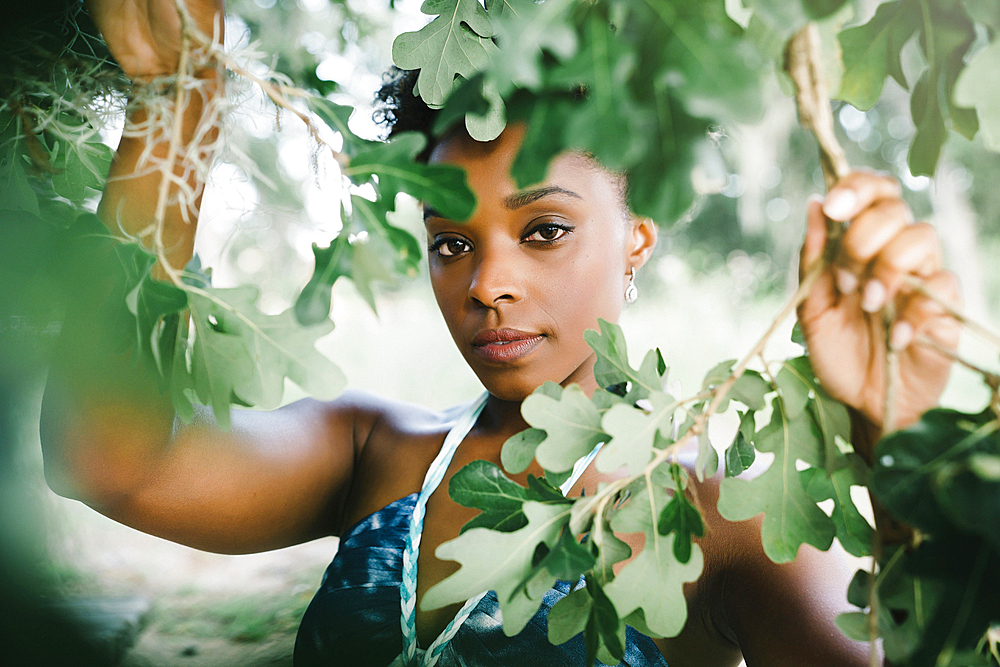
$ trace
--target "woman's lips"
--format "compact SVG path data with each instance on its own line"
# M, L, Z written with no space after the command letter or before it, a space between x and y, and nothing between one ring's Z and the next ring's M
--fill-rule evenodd
M483 330L472 339L473 350L485 361L495 363L509 363L524 357L534 350L542 341L545 336L538 334L533 334L512 329Z

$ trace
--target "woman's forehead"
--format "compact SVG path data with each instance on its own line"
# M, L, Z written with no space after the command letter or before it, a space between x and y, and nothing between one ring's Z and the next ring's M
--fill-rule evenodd
M463 132L450 132L436 145L430 157L430 162L460 166L466 170L469 184L479 200L485 197L498 200L508 209L517 208L510 203L538 199L542 196L556 195L618 206L620 199L620 177L601 167L594 158L582 152L566 152L555 157L550 164L544 182L519 189L509 173L524 138L524 125L508 126L497 139L489 142L477 142Z

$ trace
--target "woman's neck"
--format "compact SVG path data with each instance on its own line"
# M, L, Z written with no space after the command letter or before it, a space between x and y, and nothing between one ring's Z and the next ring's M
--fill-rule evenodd
M521 413L522 401L513 401L501 399L491 394L477 422L477 428L485 431L502 435L506 438L526 429L530 426L524 419ZM574 378L568 378L564 385L577 383L587 396L591 396L597 387L591 364L588 373L583 376L584 382L579 382Z
M515 434L529 427L521 414L521 401L509 401L498 398L491 394L488 398L478 421L477 426L485 431L504 435L505 438Z

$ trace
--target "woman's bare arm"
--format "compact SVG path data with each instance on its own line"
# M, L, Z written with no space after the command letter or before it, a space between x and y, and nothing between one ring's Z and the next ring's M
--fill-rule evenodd
M170 398L160 392L144 365L126 355L95 353L103 333L94 315L101 302L100 287L87 286L66 319L43 402L41 432L47 479L56 492L83 501L112 518L149 533L203 549L235 553L277 548L335 531L349 488L355 461L381 408L369 398L346 398L327 404L306 400L269 413L236 411L231 432L222 432L205 413L189 426L176 424ZM175 0L91 0L87 6L116 58L134 80L145 81L177 71L180 43ZM149 148L158 158L167 155L169 132L126 138L119 145L99 211L111 231L136 238L154 220L161 181L159 172L144 170L139 158ZM192 254L198 200L185 213L178 204L166 207L164 222L165 259L175 268L183 267ZM210 68L198 73L205 83L182 110L181 142L193 142L197 127L218 89L217 74ZM211 36L214 22L221 21L222 0L186 0L188 10L201 31ZM146 110L135 108L131 122L142 122Z

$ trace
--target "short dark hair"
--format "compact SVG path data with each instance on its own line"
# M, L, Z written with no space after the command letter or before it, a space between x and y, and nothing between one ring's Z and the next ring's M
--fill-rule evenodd
M384 73L382 87L376 92L373 118L376 123L387 128L385 139L390 138L404 132L415 131L425 136L427 140L426 146L416 159L421 162L427 162L432 151L436 140L433 129L439 111L430 107L418 96L413 93L420 70L404 70L393 65Z

